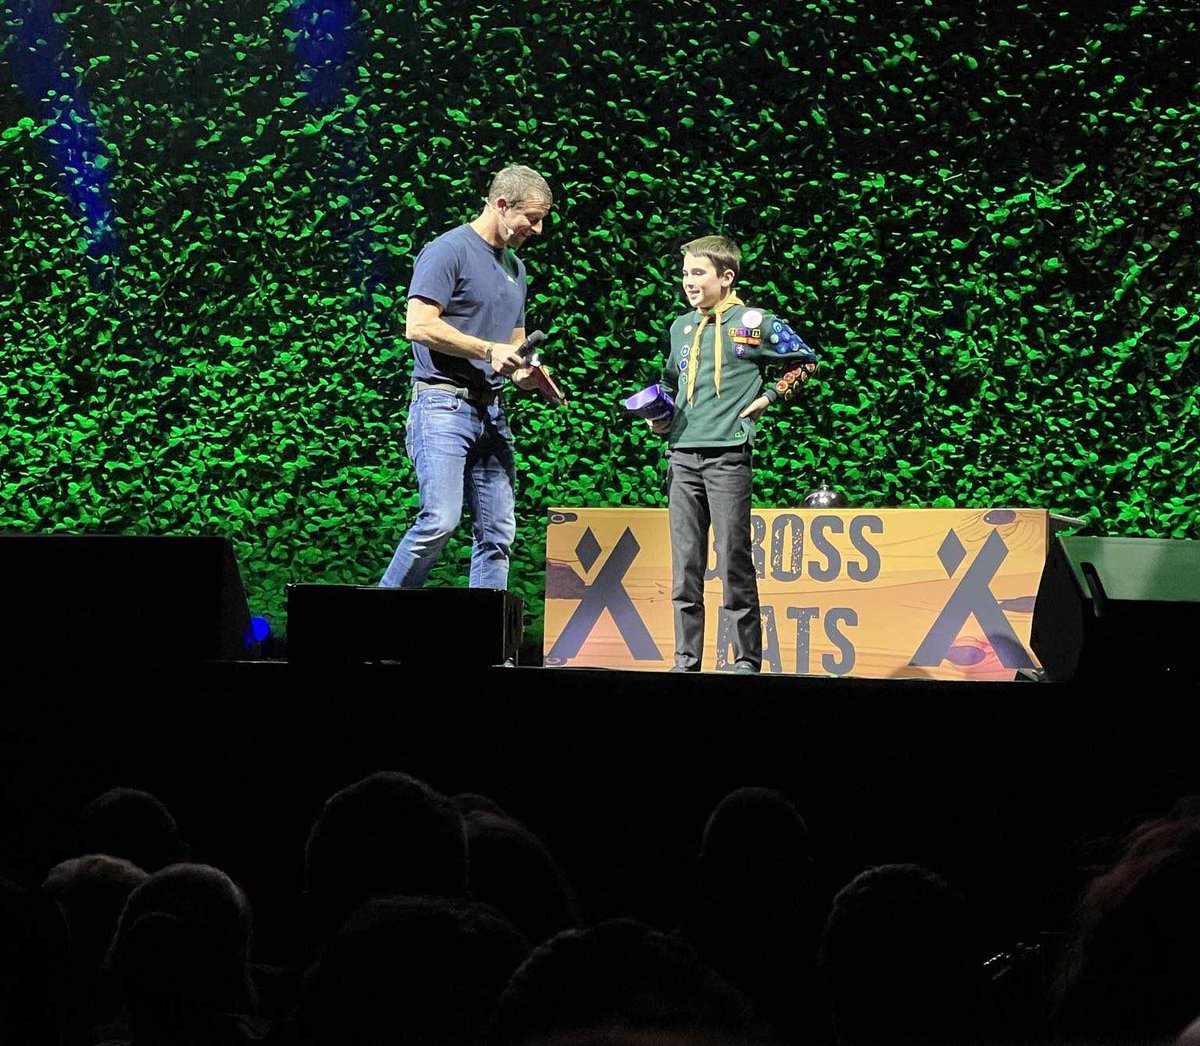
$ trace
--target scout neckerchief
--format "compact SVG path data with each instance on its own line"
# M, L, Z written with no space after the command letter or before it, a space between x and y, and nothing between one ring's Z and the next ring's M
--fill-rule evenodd
M691 353L692 359L687 378L687 403L692 402L696 376L699 369L699 346L702 333L711 318L717 319L714 328L714 346L715 360L714 383L717 396L720 396L721 369L722 361L721 326L720 320L724 313L735 306L744 304L736 295L731 293L714 308L711 314L703 315L695 333Z

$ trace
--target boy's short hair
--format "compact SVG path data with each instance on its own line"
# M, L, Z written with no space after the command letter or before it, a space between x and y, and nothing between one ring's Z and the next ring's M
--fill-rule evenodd
M710 235L695 239L683 245L681 254L690 253L698 257L704 257L712 262L719 277L725 271L733 271L735 282L740 270L741 254L739 246L732 240L724 236Z

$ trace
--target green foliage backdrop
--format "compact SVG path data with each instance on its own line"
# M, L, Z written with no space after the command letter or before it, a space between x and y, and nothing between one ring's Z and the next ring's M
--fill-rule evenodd
M410 352L401 337L405 286L417 248L476 211L491 172L512 161L539 167L557 191L548 233L523 251L531 276L529 324L551 334L545 353L574 394L566 410L512 397L521 487L513 579L540 625L545 507L664 504L659 442L621 416L618 399L656 377L668 317L682 310L674 279L681 240L719 229L744 243L743 298L787 315L826 360L800 407L773 415L758 458L758 502L791 506L823 479L866 506L1037 505L1087 518L1094 533L1200 538L1197 423L1200 131L1192 3L775 2L745 8L715 0L516 1L58 0L54 18L66 45L59 93L32 99L9 72L28 39L19 9L6 8L0 81L0 318L0 530L224 534L234 541L253 610L281 622L287 580L374 583L416 507L416 490L402 440ZM100 145L81 162L56 159L53 122L69 92L86 95ZM105 255L70 192L103 170L115 219ZM465 584L466 528L432 582Z

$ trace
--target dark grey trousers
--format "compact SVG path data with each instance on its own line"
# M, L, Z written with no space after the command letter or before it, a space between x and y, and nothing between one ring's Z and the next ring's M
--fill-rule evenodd
M711 525L723 591L723 613L733 625L736 661L756 671L761 667L762 651L759 599L751 546L751 522L752 452L750 447L677 449L670 451L669 520L672 557L672 597L675 633L675 667L699 671L703 652L705 621L703 587L708 558L709 529Z

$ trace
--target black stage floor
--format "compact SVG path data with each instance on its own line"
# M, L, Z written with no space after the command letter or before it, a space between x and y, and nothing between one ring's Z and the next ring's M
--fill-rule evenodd
M261 947L286 949L293 927L306 832L326 796L379 768L405 770L448 794L475 791L489 796L544 838L566 866L589 918L631 913L668 928L681 913L706 816L721 797L740 785L768 785L790 794L808 821L821 882L831 892L869 864L914 860L944 874L971 898L997 947L1062 925L1086 867L1111 853L1111 838L1200 788L1195 728L1197 687L1189 683L1125 682L1107 689L1072 683L962 683L519 668L415 670L396 665L329 666L247 661L180 667L128 666L9 668L0 736L0 869L34 882L71 851L72 828L84 801L114 784L146 788L167 801L198 858L226 869L245 885L256 907Z

